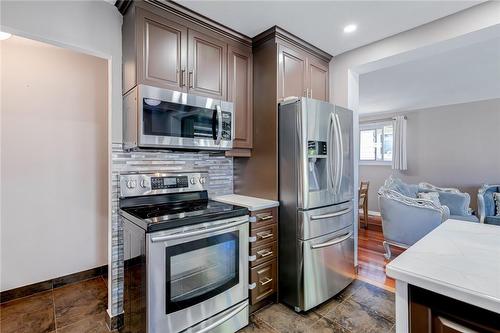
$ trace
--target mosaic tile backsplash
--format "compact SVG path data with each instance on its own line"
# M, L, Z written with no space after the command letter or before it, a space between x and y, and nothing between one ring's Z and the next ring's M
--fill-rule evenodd
M111 296L111 317L123 313L123 280L124 276L123 265L123 230L118 213L119 191L119 174L137 171L162 171L166 172L195 171L208 171L209 175L208 192L210 197L233 193L233 160L222 153L195 152L140 151L124 152L121 144L113 144L112 159L112 262L110 268Z

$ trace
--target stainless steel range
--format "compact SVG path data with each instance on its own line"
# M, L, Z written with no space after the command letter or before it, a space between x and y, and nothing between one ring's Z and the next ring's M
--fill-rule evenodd
M124 260L125 274L124 306L125 316L122 332L174 333L179 332L234 332L248 324L248 212L246 208L212 201L208 199L207 191L208 173L135 173L120 175L120 213L123 223L125 256Z

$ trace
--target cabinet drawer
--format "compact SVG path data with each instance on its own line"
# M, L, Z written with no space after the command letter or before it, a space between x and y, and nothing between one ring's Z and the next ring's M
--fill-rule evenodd
M268 209L256 211L251 212L250 217L250 222L251 220L250 227L252 229L259 228L263 226L275 223L277 223L277 208L272 208Z
M257 247L253 247L250 251L250 255L253 260L254 258L254 260L250 262L250 266L253 267L257 266L269 260L274 259L276 258L277 254L277 242L274 242L266 244Z
M277 224L271 224L263 227L251 230L250 235L250 248L251 250L264 244L267 244L272 242L277 241Z
M250 300L252 305L275 293L276 291L277 262L275 259L253 268L250 271L250 280L251 288L254 287L250 291Z

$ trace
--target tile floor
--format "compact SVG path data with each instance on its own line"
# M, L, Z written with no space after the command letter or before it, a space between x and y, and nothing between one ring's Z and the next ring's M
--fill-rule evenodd
M336 332L343 333L368 332L394 332L394 294L390 292L358 280L356 280L341 293L328 302L306 313L297 314L287 306L280 304L275 304L259 311L252 315L250 324L239 333L263 333ZM100 333L108 332L105 321L105 316L107 296L106 284L102 277L96 278L65 286L6 303L0 304L0 332L5 333L13 332L20 333L81 333L85 332Z
M64 286L23 298L0 304L0 333L7 333L15 332L20 333L77 333L90 332L95 333L108 332L105 320L107 297L107 289L105 280L101 277L92 279Z
M290 308L281 304L274 304L255 313L251 316L251 324L238 333L297 333L301 332L322 333L328 332L349 333L356 333L395 332L395 302L393 293L356 279L352 284L341 293L329 301L305 313L297 314Z

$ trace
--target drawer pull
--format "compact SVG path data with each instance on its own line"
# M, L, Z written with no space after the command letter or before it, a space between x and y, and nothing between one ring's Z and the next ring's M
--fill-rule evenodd
M266 277L265 279L267 280L263 281L259 280L259 282L261 285L262 286L263 286L273 281L273 279L271 278Z
M261 221L266 221L272 219L273 217L273 216L269 214L267 215L257 215L258 220Z
M270 251L266 249L264 250L259 251L256 253L262 257L266 257L273 254L273 251Z
M249 255L249 262L252 262L256 260L257 259L255 255L251 255L250 257Z
M272 235L274 234L267 232L265 233L257 233L257 236L262 239L266 239L274 236Z

